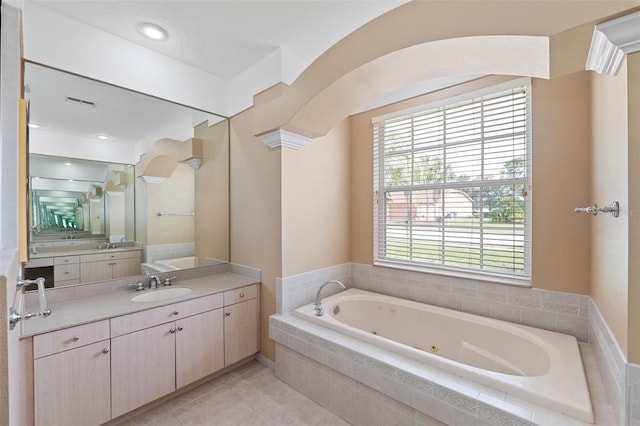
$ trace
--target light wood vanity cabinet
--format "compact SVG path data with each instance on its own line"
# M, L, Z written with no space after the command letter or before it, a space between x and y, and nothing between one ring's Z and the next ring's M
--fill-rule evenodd
M109 320L93 323L36 336L33 340L34 362L34 382L35 426L83 424L88 426L101 424L111 419L110 407L108 403L110 396L110 359Z
M133 250L131 251L116 252L84 255L80 256L80 282L90 282L107 280L121 278L140 274L141 269L140 250Z
M224 367L224 345L222 313L223 299L222 293L111 319L112 351L111 384L112 417L114 418L174 391L179 388L206 376Z
M237 289L120 316L105 320L34 336L33 341L34 361L35 425L98 425L133 410L258 352L258 285L251 285Z
M54 280L56 287L75 284L80 284L80 275L79 256L61 256L53 258L54 270Z
M258 351L258 317L257 294L257 286L253 285L225 292L224 297L225 304L224 311L224 315L225 366L230 365Z

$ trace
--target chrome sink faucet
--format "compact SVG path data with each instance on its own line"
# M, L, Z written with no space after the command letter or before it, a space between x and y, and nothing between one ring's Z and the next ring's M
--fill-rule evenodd
M152 289L156 289L159 283L160 283L160 279L155 275L151 275L150 277L149 284L149 288Z
M315 306L316 316L323 316L324 314L324 310L321 303L321 292L324 287L330 284L338 284L342 289L346 288L344 284L341 282L337 280L332 280L325 282L319 289L317 293L316 298Z

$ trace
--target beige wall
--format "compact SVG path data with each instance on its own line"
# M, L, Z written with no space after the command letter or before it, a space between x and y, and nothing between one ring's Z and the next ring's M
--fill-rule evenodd
M629 197L628 201L629 243L629 259L633 260L629 264L628 301L628 360L633 363L640 364L640 312L640 262L636 261L640 256L640 51L627 56L628 111L629 123L628 173Z
M589 73L583 71L549 80L533 79L532 84L532 165L533 169L532 246L532 285L537 288L583 294L589 294L590 226L592 218L574 212L574 207L590 205L590 128Z
M227 120L211 126L206 122L195 127L194 132L195 138L202 140L202 164L195 172L195 253L199 260L199 265L203 265L207 257L229 262L229 124Z
M349 227L350 211L349 154L349 122L344 120L325 136L313 140L301 150L282 148L282 235L283 257L282 276L288 276L350 261Z
M275 345L268 337L268 316L275 312L275 279L282 276L281 187L281 149L271 150L252 134L252 111L248 110L231 118L230 125L230 186L231 218L230 222L231 262L261 269L262 275L260 317L261 353L271 360L275 360Z
M158 216L157 213L188 213L194 211L194 170L188 165L179 163L171 176L162 182L154 184L147 184L146 192L147 214L147 245L193 242L195 234L194 217L183 215L168 215Z
M573 208L589 201L589 80L586 71L547 81L533 79L532 101L534 122L532 127L533 163L533 195L532 230L533 234L532 279L533 287L573 293L589 294L589 221L573 213ZM371 117L453 96L508 79L504 77L490 77L357 115L351 117L351 169L352 199L351 261L372 264L373 245L372 150Z
M629 259L627 230L629 221L628 210L628 141L627 94L627 67L625 62L616 77L592 73L591 79L592 105L591 127L592 125L591 201L603 206L615 200L620 202L623 212L617 219L605 214L590 219L592 236L591 251L591 294L594 300L624 353L628 353L627 331L628 327L628 265Z

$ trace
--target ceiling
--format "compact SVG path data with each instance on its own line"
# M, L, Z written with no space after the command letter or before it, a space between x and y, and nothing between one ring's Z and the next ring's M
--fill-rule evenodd
M208 119L210 125L220 121L221 117L194 110L190 108L71 74L30 63L25 63L25 97L30 101L29 120L41 127L31 130L33 137L38 138L41 132L52 132L93 140L99 135L104 135L115 142L124 143L133 146L142 140L156 140L164 138L183 140L193 137L193 127Z
M286 66L291 67L283 74L296 76L325 51L344 37L376 17L408 1L406 0L290 0L285 1L263 0L234 0L222 1L214 0L186 1L164 0L94 1L36 0L32 2L55 12L165 55L228 81L278 50L287 58ZM165 41L153 41L145 38L137 32L136 25L141 22L150 22L161 26L169 32L169 39Z

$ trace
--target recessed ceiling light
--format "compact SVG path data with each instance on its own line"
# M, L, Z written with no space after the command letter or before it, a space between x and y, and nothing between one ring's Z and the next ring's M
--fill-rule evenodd
M150 39L157 41L163 41L168 39L169 35L167 31L163 28L155 24L144 22L137 25L138 32Z
M103 134L99 134L95 136L97 137L97 138L101 140L107 140L111 138L107 135Z
M65 162L64 165L66 166L70 166L73 165L69 162Z
M31 122L26 125L30 128L37 128L41 127L41 125L37 123L35 123Z

